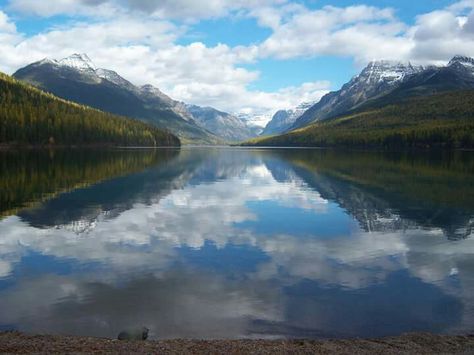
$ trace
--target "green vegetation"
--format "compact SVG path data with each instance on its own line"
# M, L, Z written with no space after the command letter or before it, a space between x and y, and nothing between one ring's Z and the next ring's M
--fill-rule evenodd
M449 148L474 148L474 91L459 91L410 99L400 102L387 105L381 108L374 108L333 119L316 123L280 136L265 137L245 142L244 145L277 146L373 147L390 148L430 148L434 147Z
M117 116L63 100L0 73L0 145L91 145L124 146L180 146L180 140L172 134L141 122Z
M13 214L20 210L52 198L60 193L92 185L105 180L138 172L150 167L165 163L177 155L177 150L94 150L90 149L82 150L78 149L64 150L12 150L0 151L0 217Z

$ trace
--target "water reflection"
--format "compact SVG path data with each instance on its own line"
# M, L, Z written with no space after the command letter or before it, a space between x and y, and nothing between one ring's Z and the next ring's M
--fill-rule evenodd
M282 337L377 336L418 330L441 332L468 332L473 326L474 249L472 228L474 221L474 160L470 152L445 155L358 153L305 150L183 149L179 151L115 152L124 161L140 161L124 174L93 181L85 174L64 180L59 173L45 199L43 187L27 186L32 192L25 198L15 200L32 202L31 196L44 196L31 207L14 212L10 204L0 225L0 327L25 331L114 336L125 327L147 325L155 338L184 337L220 338L225 337ZM82 171L109 171L110 158L102 161L72 158L67 163ZM81 187L57 194L73 184ZM13 161L4 159L3 168ZM54 159L49 169L56 171ZM31 156L19 161L31 162Z

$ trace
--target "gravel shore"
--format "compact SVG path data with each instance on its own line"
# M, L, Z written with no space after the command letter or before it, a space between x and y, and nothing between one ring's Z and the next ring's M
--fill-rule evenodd
M101 338L40 335L29 335L16 332L5 332L0 334L0 353L101 353L130 353L149 354L153 353L166 354L331 354L337 353L342 354L398 354L402 353L409 354L457 353L466 354L474 353L474 335L464 336L444 336L420 333L410 334L394 337L374 339L326 340L317 341L307 340L217 340L208 341L204 340L174 340L152 341L122 341Z

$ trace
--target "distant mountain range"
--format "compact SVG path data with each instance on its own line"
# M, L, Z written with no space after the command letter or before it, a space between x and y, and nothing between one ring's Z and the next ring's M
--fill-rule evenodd
M228 113L220 111L211 107L202 107L194 105L186 105L187 110L198 123L200 125L209 131L228 142L238 142L243 141L258 135L255 131L255 129L249 125L247 123L244 119Z
M291 128L296 121L298 119L310 108L316 103L314 102L306 102L299 105L295 109L280 110L275 113L272 118L267 124L261 133L262 136L266 136L271 135L282 133L286 131Z
M229 114L210 108L202 108L198 106L189 106L181 102L172 99L152 85L136 86L112 70L97 68L86 54L73 54L72 56L59 60L46 59L29 65L14 73L15 78L29 83L62 98L112 113L142 120L161 128L166 129L176 134L186 143L194 143L213 144L228 141L232 142L246 139L256 136L245 122Z
M382 110L384 117L392 115L385 108L396 104L399 110L406 110L405 100L453 91L474 89L474 59L463 56L455 56L446 66L419 66L408 63L385 61L373 61L339 90L329 93L317 102L303 103L294 109L277 111L263 130L259 127L250 125L244 115L233 115L213 108L186 104L182 102L174 100L152 85L136 86L112 70L97 68L86 54L75 54L61 60L46 59L29 65L17 71L13 77L34 85L59 97L108 112L144 121L162 129L166 129L180 137L183 143L208 144L234 143L248 140L258 136L272 136L297 130L319 122L324 122L357 115L357 123L353 123L355 127L374 128L373 124L379 116L373 116L374 110ZM312 145L311 138L306 133L304 145ZM450 97L440 96L445 102L459 102ZM349 124L338 128L338 132L346 131ZM329 124L333 135L336 124ZM436 101L423 101L423 105L432 104ZM465 110L471 109L462 103ZM297 138L292 144L301 141ZM420 121L420 115L415 118Z

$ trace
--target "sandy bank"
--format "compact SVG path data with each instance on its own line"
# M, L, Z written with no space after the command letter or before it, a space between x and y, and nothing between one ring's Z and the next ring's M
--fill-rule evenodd
M320 341L298 340L278 340L274 341L260 340L215 340L211 341L195 340L135 341L122 341L98 338L40 335L28 335L15 332L0 333L0 353L136 353L185 354L266 354L283 353L298 354L313 353L327 354L331 353L348 354L363 354L372 353L394 354L407 353L411 354L456 353L474 353L474 335L466 336L441 336L429 334L409 334L398 337L393 337L378 339L326 340Z

